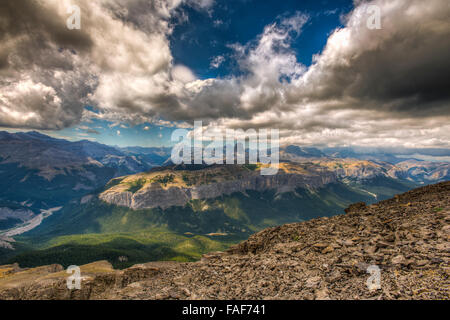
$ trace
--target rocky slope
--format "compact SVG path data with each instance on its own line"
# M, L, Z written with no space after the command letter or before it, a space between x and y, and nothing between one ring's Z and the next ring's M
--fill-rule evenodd
M66 286L66 274L59 265L23 270L16 265L0 266L0 299L7 299L450 299L450 181L439 184L420 188L370 206L361 203L350 206L343 215L267 229L225 252L212 253L204 256L201 261L194 263L151 263L139 265L123 270L113 270L107 261L81 266L82 280L81 290L68 290ZM371 275L367 272L375 268L380 270L380 285L369 290L367 282Z

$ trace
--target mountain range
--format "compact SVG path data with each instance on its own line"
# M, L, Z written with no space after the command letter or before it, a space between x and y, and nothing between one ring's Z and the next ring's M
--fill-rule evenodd
M74 142L50 137L37 132L17 133L0 132L0 200L15 206L20 206L36 211L66 204L69 200L83 195L103 186L111 179L115 177L148 170L163 163L168 157L169 149L150 148L137 153L127 149L121 149L86 140Z
M74 142L53 138L36 132L20 133L0 133L0 262L19 262L23 267L55 263L66 265L87 263L104 259L121 268L145 261L166 260L189 261L199 259L204 252L224 249L267 227L341 214L349 204L361 201L372 203L383 200L421 185L449 180L449 162L423 161L414 158L398 158L395 154L357 153L353 151L347 156L333 149L293 146L282 147L280 151L280 170L275 176L260 176L261 164L233 165L170 165L170 148L113 147L86 140ZM384 161L385 157L401 160L391 163Z

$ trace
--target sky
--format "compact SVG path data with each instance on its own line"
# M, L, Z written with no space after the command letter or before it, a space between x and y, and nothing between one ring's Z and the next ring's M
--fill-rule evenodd
M178 128L190 128L195 120L202 120L206 129L279 129L282 144L334 146L450 148L450 15L450 2L446 0L376 0L370 1L318 0L98 0L16 0L0 2L0 130L15 131L36 130L56 137L74 140L87 139L116 146L171 146L171 132ZM81 29L69 29L66 24L72 13L68 9L73 5L80 7Z

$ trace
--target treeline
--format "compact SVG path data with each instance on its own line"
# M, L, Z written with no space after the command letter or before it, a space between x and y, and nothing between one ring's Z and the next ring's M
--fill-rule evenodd
M12 259L8 261L8 264L17 262L22 268L54 264L60 264L65 268L71 265L82 265L101 260L107 260L117 269L127 268L135 264L153 261L166 261L170 260L185 261L195 261L191 256L181 254L167 247L158 245L150 245L140 249L130 248L123 248L119 249L111 248L106 245L89 246L72 244L49 248L49 249L25 252L16 256Z

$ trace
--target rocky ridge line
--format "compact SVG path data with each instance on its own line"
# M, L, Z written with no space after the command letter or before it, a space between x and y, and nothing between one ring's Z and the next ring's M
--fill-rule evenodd
M183 187L159 188L144 189L134 193L128 191L124 192L116 192L112 190L108 190L99 195L100 199L108 203L127 207L134 209L155 208L160 207L164 209L174 206L183 206L191 200L200 199L211 199L219 197L223 195L230 195L237 192L244 192L248 190L263 191L274 189L280 193L293 191L297 188L301 187L306 188L320 188L330 183L336 182L336 175L330 172L324 172L313 176L294 174L280 174L272 176L265 176L255 175L238 180L225 181L217 183L213 183L189 187L187 188Z

